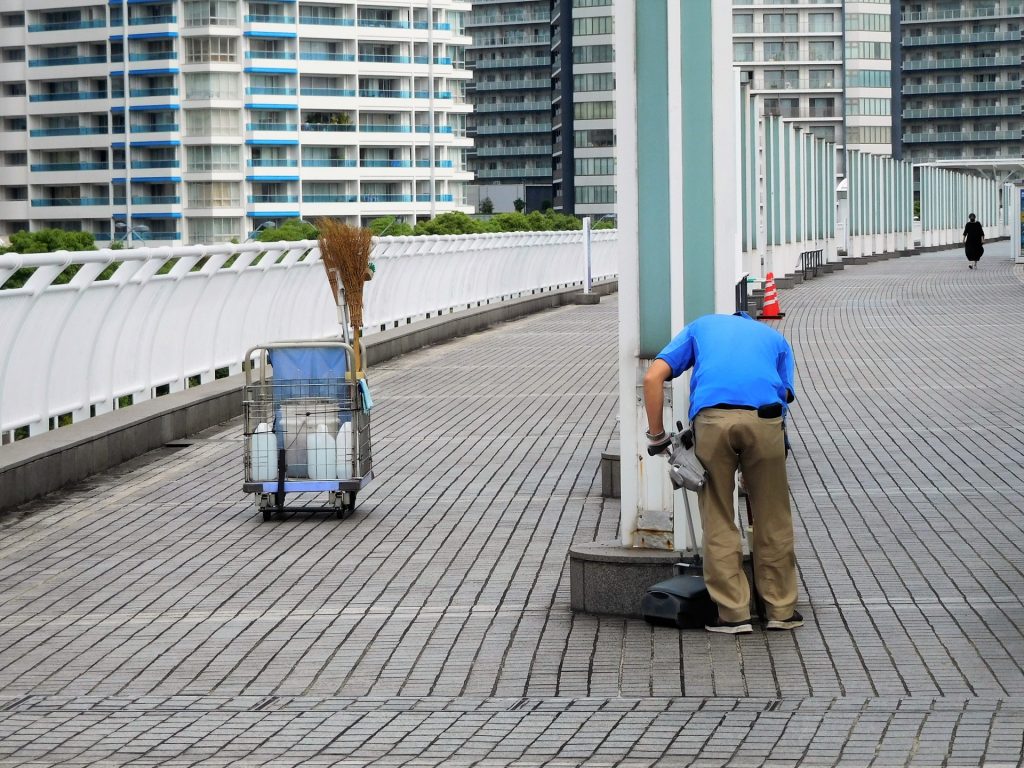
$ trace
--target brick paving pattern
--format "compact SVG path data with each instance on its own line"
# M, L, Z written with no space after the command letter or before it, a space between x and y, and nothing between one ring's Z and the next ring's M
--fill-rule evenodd
M1023 282L1005 243L988 246L979 271L969 271L960 251L855 266L780 294L786 318L778 324L797 350L799 399L791 420L791 471L805 628L736 638L650 627L639 621L571 614L566 553L570 542L613 538L619 509L600 497L600 454L614 438L617 411L617 301L555 310L389 362L373 370L375 480L351 519L340 522L319 507L323 497L294 495L286 518L267 524L241 490L241 425L234 421L0 517L0 766L152 765L813 766L1014 766L1024 757L1024 673L1022 669L1024 484Z

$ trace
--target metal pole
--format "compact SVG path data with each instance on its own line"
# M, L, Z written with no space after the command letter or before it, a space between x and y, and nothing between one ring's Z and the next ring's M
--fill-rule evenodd
M583 224L584 266L584 284L583 291L585 295L591 293L592 285L592 255L591 232L591 217L585 215L582 220Z

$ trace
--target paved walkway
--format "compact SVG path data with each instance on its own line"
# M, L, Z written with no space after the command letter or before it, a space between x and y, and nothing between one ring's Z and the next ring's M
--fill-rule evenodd
M226 424L0 518L0 765L442 765L745 766L832 765L1011 766L1021 763L1024 732L1024 556L1024 313L1024 287L1003 243L990 246L978 272L952 252L857 266L784 292L782 329L796 347L800 392L793 418L791 472L806 628L734 638L648 627L644 622L572 614L568 608L567 546L614 536L618 505L600 499L599 457L613 436L616 416L616 302L558 309L398 359L373 371L376 480L348 521L337 521L305 497L283 521L267 524L240 490L240 423Z

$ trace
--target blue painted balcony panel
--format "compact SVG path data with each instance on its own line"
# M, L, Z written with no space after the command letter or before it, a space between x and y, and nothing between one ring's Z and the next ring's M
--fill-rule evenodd
M409 194L362 194L360 197L360 202L376 203L377 202L413 202L413 195Z
M353 194L306 194L302 196L303 203L353 203L358 202L358 196Z
M180 168L180 161L175 159L168 159L166 160L159 160L131 161L131 167L133 170L154 169ZM121 167L123 168L123 163Z
M29 67L63 66L89 64L106 63L106 55L96 55L92 56L85 56L29 60Z
M30 137L37 137L70 136L77 135L96 135L105 134L109 131L104 127L69 127L63 128L35 129L30 130Z
M294 60L296 56L295 52L285 51L245 51L245 59L266 59L289 60Z
M76 163L49 163L31 164L29 169L33 172L68 171L106 170L108 166L103 162L78 162Z
M34 199L30 202L33 207L77 206L105 206L110 204L109 198L94 197L82 197L78 198L50 198Z
M412 161L406 160L401 160L381 159L383 160L370 159L370 160L360 160L360 167L375 168L405 168L412 167Z
M128 58L130 62L168 60L174 60L178 59L178 53L175 51L156 51L158 52L130 53Z
M300 60L315 61L337 61L350 62L355 61L355 55L348 53L307 52L300 52Z
M413 92L406 90L390 90L368 89L359 89L359 96L369 98L411 98Z
M104 91L86 91L84 92L61 93L45 94L34 94L29 97L30 102L73 101L78 100L106 99L108 94Z
M247 161L247 167L297 167L298 163L296 159L278 158L264 158L260 159L251 159Z
M356 89L318 88L303 88L301 91L302 96L338 97L354 97L356 94Z
M302 167L357 167L357 161L353 159L310 158L304 158L302 161Z
M245 89L245 94L250 96L255 95L295 96L297 92L297 88L285 87L257 87L250 86Z
M38 32L101 28L106 27L106 21L101 19L95 19L93 20L85 20L61 22L29 24L27 28L30 33Z
M248 196L248 203L253 204L284 203L295 203L299 202L298 195L276 194L270 195L252 195Z
M165 25L177 24L177 15L163 15L161 16L152 16L132 18L129 19L129 26Z
M161 196L132 196L132 205L180 205L181 201L180 196L172 195L165 195Z
M297 124L291 123L246 123L246 130L251 131L295 131L297 128Z
M411 57L403 55L367 54L359 54L358 61L368 63L412 63Z
M290 25L296 23L296 17L292 16L279 15L247 14L244 18L245 23L278 24L285 24Z
M400 29L410 29L410 22L402 21L386 20L367 18L359 18L357 21L359 27L360 26L379 28Z
M300 24L336 26L354 26L354 19L329 17L316 17L300 16L299 21Z
M174 132L179 131L179 124L175 123L158 123L160 124L142 125L131 125L131 133L151 133Z

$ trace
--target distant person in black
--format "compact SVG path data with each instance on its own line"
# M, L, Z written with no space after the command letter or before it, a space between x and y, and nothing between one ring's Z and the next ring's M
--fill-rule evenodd
M963 236L966 257L969 262L969 268L972 269L976 268L983 253L984 233L981 223L977 221L974 213L971 213L964 229Z

